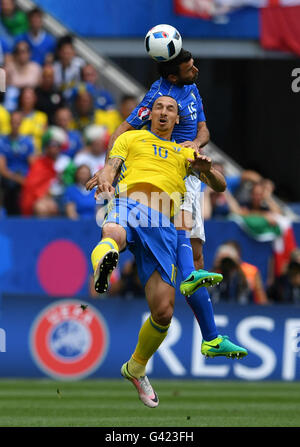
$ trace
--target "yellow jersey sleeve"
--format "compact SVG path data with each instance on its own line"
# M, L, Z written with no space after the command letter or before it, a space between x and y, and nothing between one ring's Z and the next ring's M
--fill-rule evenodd
M127 134L131 132L125 132L119 136L115 141L115 142L111 151L110 150L109 158L119 158L125 161L128 155L128 151L130 138Z

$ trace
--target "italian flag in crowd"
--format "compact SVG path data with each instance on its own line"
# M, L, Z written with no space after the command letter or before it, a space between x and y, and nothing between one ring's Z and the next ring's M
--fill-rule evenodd
M260 37L260 43L265 49L287 51L300 55L300 0L174 0L174 7L175 13L189 17L197 17L208 20L219 15L230 13L240 8L248 6L257 7L259 11Z
M263 242L271 242L272 244L274 261L274 272L276 276L280 276L284 272L286 267L289 262L291 253L297 246L296 240L291 220L288 217L277 214L273 214L273 219L277 223L272 225L262 216L253 214L242 216L234 214L230 216L248 235L256 240Z

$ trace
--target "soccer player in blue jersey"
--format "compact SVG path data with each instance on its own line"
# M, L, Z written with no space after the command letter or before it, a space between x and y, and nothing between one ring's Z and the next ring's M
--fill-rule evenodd
M194 313L201 329L203 340L201 348L202 355L213 357L217 355L233 356L236 349L235 345L225 336L218 335L211 301L207 289L203 285L213 285L221 280L222 276L202 270L203 266L202 244L205 240L204 229L201 213L200 201L201 191L201 180L206 181L209 174L201 172L200 179L194 176L187 177L185 184L187 192L186 199L181 207L182 213L180 217L181 226L176 225L178 241L177 250L177 263L183 279L180 289ZM174 60L158 63L158 70L161 76L158 80L154 82L140 103L123 123L117 129L111 138L109 148L112 147L117 137L127 131L139 129L148 124L152 107L155 101L159 96L166 95L172 96L177 102L179 107L179 123L175 124L171 137L182 146L191 148L198 152L208 143L210 137L203 108L202 100L195 82L198 75L198 70L195 66L191 53L183 49ZM97 186L98 182L97 172L91 180L91 185ZM192 229L189 222L192 215L195 223ZM186 230L191 230L189 238ZM214 188L213 182L210 187Z

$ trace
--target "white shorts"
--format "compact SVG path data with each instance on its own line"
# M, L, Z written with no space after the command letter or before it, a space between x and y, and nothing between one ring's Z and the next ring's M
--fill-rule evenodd
M191 232L191 238L197 238L205 242L205 238L204 225L202 217L203 201L203 193L201 193L201 181L195 176L191 175L186 178L185 182L186 190L185 199L180 208L182 210L186 210L192 214L193 224Z

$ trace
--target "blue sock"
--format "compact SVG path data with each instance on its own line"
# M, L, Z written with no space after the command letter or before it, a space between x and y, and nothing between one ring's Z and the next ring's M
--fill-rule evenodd
M217 337L218 335L217 329L215 323L213 309L209 294L205 287L201 287L192 295L185 299L193 311L201 330L202 336L205 341L209 341ZM187 278L195 269L194 265L192 248L190 240L185 230L177 230L177 263L183 280Z
M214 318L214 314L212 305L208 291L205 287L201 287L189 297L185 297L187 302L191 308L197 320L201 330L202 336L205 341L209 341L217 338L218 334Z
M194 266L193 253L191 244L190 239L187 235L189 233L184 230L177 230L177 263L179 271L181 272L182 280L184 280L195 270Z

